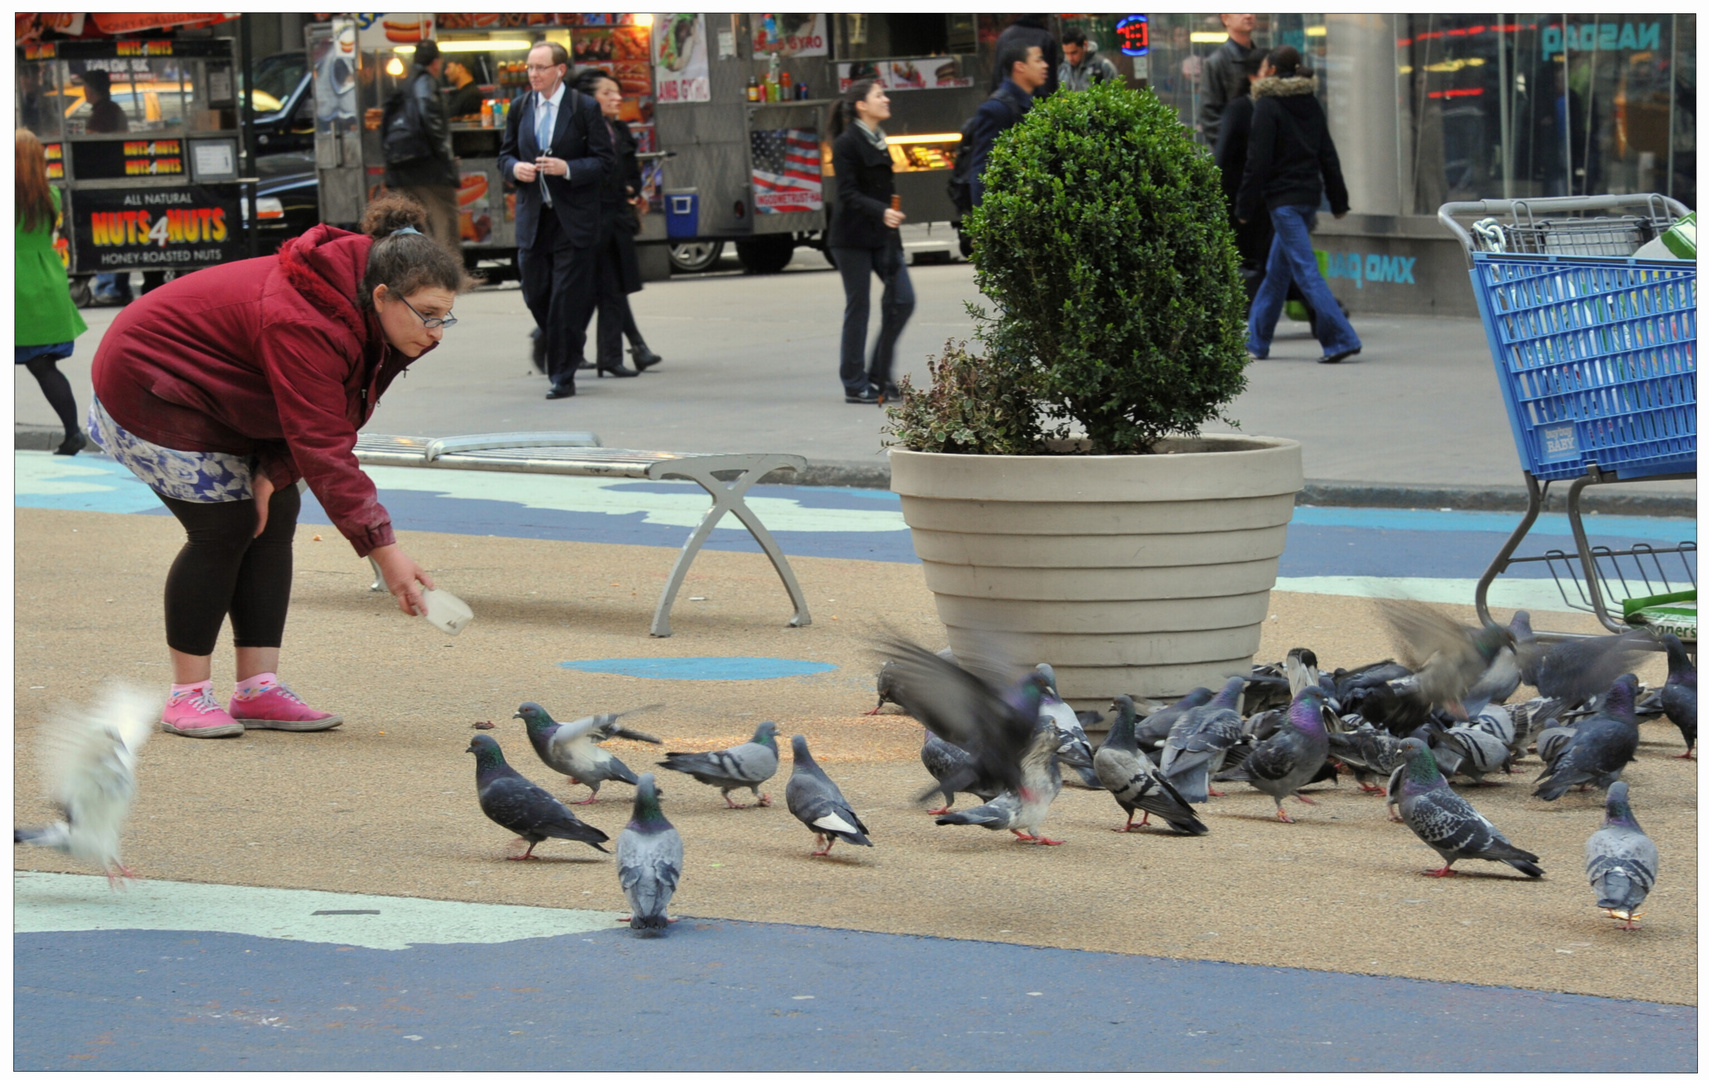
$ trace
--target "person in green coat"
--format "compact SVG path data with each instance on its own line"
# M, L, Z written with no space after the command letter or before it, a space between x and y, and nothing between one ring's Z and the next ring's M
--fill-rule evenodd
M45 149L36 135L25 127L16 130L15 363L25 365L64 425L65 437L55 454L73 456L88 442L79 428L78 408L69 382L56 363L73 355L74 339L88 328L70 297L67 276L60 256L54 247L53 234L60 212L60 193L47 182Z

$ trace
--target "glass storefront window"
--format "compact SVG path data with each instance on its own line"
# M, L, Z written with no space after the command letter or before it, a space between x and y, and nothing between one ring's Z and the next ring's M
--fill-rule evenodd
M1544 16L1452 14L1404 16L1405 35L1396 41L1397 71L1411 111L1413 213L1431 213L1443 201L1660 192L1695 205L1695 16L1645 14Z

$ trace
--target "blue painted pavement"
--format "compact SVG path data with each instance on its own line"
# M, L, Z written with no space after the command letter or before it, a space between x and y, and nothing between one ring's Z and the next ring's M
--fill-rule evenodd
M29 933L15 937L15 1069L555 1070L1028 1071L1300 1070L1693 1071L1697 1065L1695 1008L1423 981L779 925L685 919L658 940L610 930L490 944L421 945L393 951L212 932L100 931Z

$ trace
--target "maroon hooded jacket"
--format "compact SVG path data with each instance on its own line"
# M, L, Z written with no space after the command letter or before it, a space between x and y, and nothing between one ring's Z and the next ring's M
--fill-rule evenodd
M262 469L279 488L302 478L360 557L395 540L389 516L353 455L356 436L391 381L413 361L387 344L376 313L357 304L372 238L321 225L285 245L278 255L226 264L177 278L123 309L104 336L93 360L93 384L100 403L123 428L142 439L174 449L258 457Z

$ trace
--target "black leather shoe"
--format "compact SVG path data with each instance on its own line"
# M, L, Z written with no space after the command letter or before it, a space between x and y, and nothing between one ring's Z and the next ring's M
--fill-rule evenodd
M881 403L885 404L900 403L902 396L899 387L892 383L886 383L881 390L882 399Z
M577 370L595 370L597 366L593 363L584 359L578 363Z
M545 396L548 401L576 396L576 389L573 381L560 385L554 385Z
M637 376L639 372L633 369L623 367L620 362L615 367L606 367L602 366L598 368L598 376L602 378L608 374L620 378Z
M880 390L876 387L868 385L858 394L852 394L845 391L845 402L853 404L865 404L876 405L880 403L882 398Z
M1355 347L1355 348L1337 353L1323 356L1318 362L1324 364L1336 364L1349 357L1357 355L1362 351L1362 347Z
M86 447L88 441L85 435L78 429L68 434L64 440L54 452L55 455L64 456L73 456Z
M630 351L636 370L643 371L662 362L662 357L643 346L630 349Z

